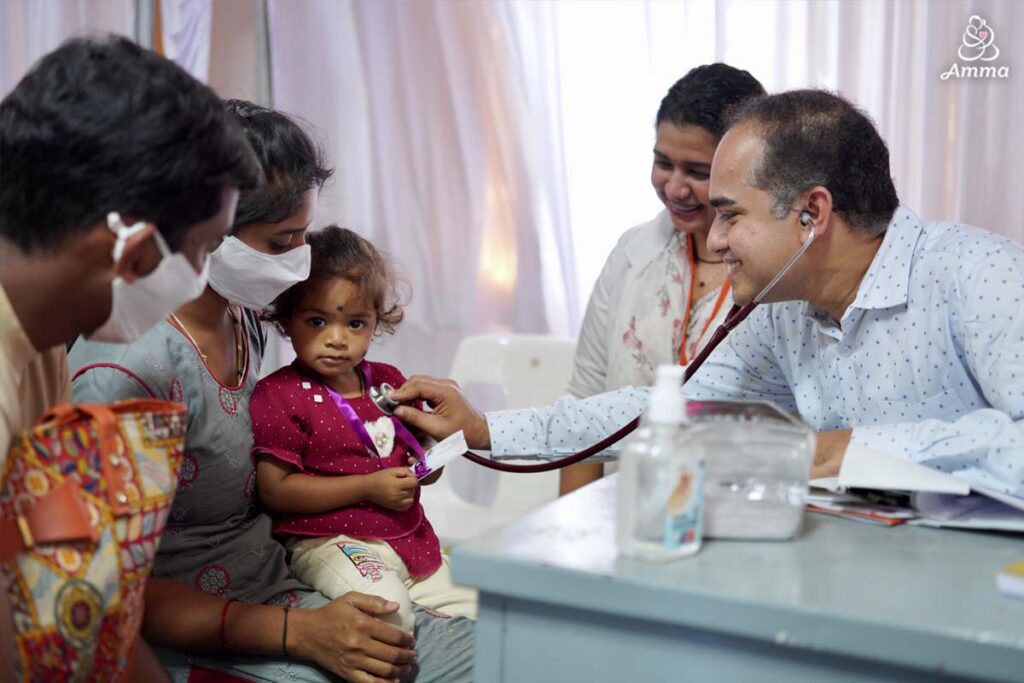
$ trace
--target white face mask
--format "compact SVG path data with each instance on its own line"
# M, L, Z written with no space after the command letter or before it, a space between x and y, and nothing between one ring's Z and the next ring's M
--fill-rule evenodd
M219 294L233 304L257 310L265 308L279 295L293 285L306 280L309 276L311 261L311 251L307 244L278 255L265 254L254 249L234 237L227 237L211 255L210 262L209 284Z
M197 273L184 254L171 252L162 236L157 230L153 236L163 258L152 272L129 283L119 276L112 282L112 307L110 316L104 324L85 337L91 340L116 343L129 343L139 338L180 306L200 296L206 287L210 262L208 258L202 272ZM145 227L145 223L139 222L129 227L124 225L118 213L112 211L107 218L108 227L118 236L112 253L115 265L120 261L126 242Z

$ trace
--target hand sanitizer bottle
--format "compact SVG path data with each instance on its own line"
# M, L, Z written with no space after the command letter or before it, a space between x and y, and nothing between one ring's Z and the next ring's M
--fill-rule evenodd
M682 393L683 366L662 365L658 368L656 381L643 422L626 444L620 457L618 480L617 545L621 554L654 561L664 561L695 554L701 547L705 464L701 446L685 417L685 400Z

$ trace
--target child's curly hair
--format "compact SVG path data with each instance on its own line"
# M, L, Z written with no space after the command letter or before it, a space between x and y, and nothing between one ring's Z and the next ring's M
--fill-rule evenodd
M265 311L264 317L276 325L279 330L284 331L304 293L310 288L332 279L346 279L357 286L368 304L372 305L377 317L377 333L393 334L396 326L404 319L403 306L408 299L405 282L398 277L388 257L375 248L371 243L350 229L330 225L324 228L306 233L306 241L311 247L311 266L309 278L293 286L281 294Z

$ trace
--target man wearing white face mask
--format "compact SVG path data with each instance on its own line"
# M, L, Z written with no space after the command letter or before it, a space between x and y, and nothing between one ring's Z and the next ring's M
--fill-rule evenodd
M71 40L39 61L0 105L0 157L4 163L0 189L0 471L12 434L30 426L53 404L70 400L65 344L82 334L100 341L132 341L178 306L204 291L208 254L231 226L239 189L254 184L259 174L240 128L225 112L216 95L173 63L120 37ZM11 636L7 600L0 600L0 680L9 680Z
M152 238L162 258L155 268L145 275L130 281L119 274L112 283L112 311L106 322L85 336L91 340L118 343L134 341L179 306L198 297L206 287L211 258L204 259L204 264L198 273L184 253L172 253L160 232L152 231ZM126 227L118 212L110 212L107 217L107 226L117 235L112 257L115 264L119 264L124 256L125 248L131 238L149 228L145 221Z
M241 131L212 92L174 64L123 39L72 40L42 59L0 104L3 174L0 186L0 410L0 464L12 432L28 427L51 405L70 398L64 345L80 334L101 341L132 342L177 307L203 292L209 253L231 226L239 188L253 185L260 174Z

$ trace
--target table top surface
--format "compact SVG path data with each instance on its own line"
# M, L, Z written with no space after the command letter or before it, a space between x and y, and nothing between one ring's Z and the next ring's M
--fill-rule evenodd
M942 657L964 656L984 667L987 656L996 653L999 667L1010 661L1024 665L1024 600L1003 595L996 590L996 575L1001 567L1024 559L1024 536L903 526L881 527L806 512L802 533L790 542L756 542L707 540L698 555L668 563L655 564L617 556L614 539L617 476L611 476L556 501L482 538L457 547L452 555L456 581L490 593L649 620L712 629L793 645L860 655L890 652L895 660L910 664L927 663L926 650ZM916 653L902 652L914 640L919 647Z

